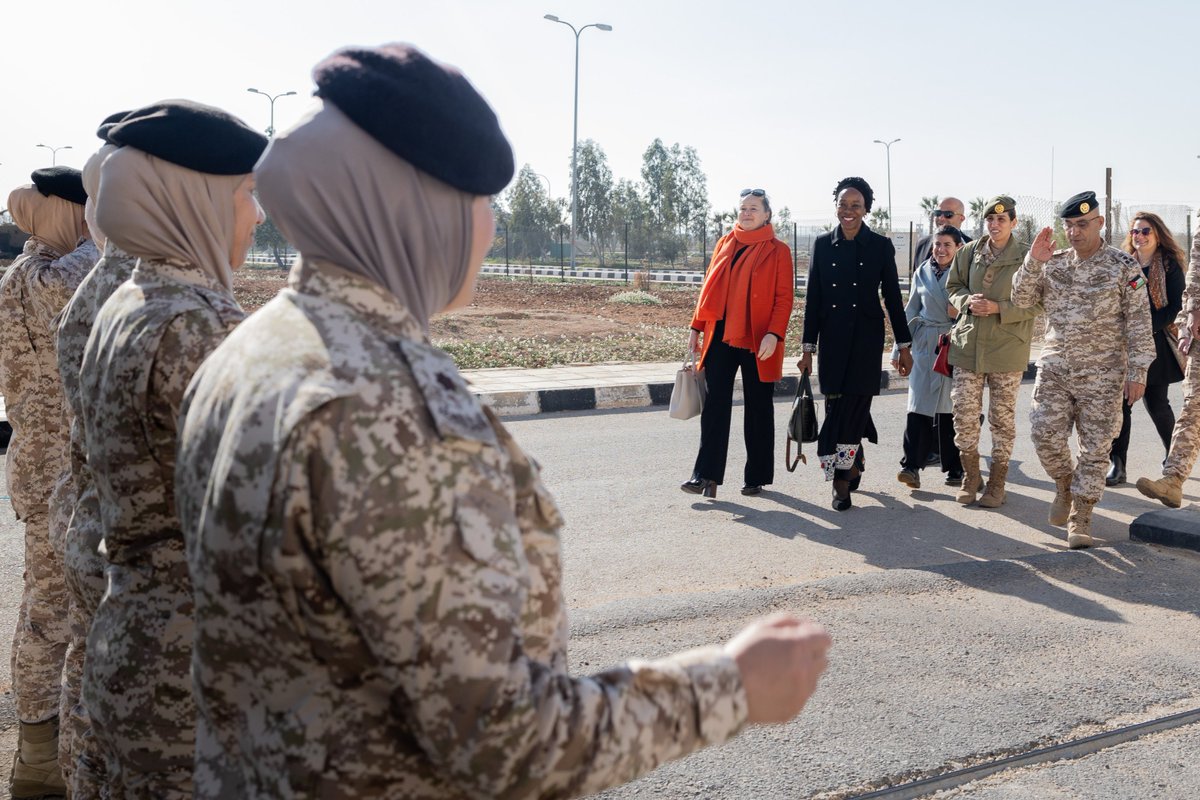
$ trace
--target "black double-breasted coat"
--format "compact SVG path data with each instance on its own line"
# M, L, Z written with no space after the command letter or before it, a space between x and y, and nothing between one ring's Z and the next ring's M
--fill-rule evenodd
M884 343L884 307L891 325L895 340L902 344L911 342L898 280L894 247L890 239L876 233L864 224L853 240L845 239L840 227L815 239L807 281L805 313L802 342L807 345L816 345L818 354L817 375L823 394L879 395L881 385L880 373Z

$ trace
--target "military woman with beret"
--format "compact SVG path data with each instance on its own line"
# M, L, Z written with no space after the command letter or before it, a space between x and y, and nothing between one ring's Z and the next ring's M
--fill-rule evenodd
M667 760L730 738L749 721L783 720L796 713L824 666L827 637L818 627L788 617L761 624L727 646L626 664L586 678L568 674L559 538L562 517L534 462L472 394L449 356L428 341L429 315L468 303L495 228L488 196L502 190L513 174L512 152L490 108L463 76L405 45L340 50L315 68L320 109L272 142L258 169L260 197L275 223L302 254L286 289L225 340L197 374L186 399L178 462L178 493L196 591L196 690L203 723L252 796L308 798L566 797L587 794L633 778ZM216 782L197 786L198 797L220 793ZM769 641L780 648L772 659L759 647Z
M243 262L262 214L253 195L253 167L267 139L224 111L188 101L171 99L133 111L107 133L120 148L103 161L96 220L113 245L139 260L130 278L113 292L96 316L79 372L80 413L88 462L97 487L107 565L108 588L97 609L88 641L83 694L94 732L105 752L113 797L192 798L196 718L190 677L193 599L173 492L177 420L185 388L199 364L244 316L232 293L232 269Z
M1034 321L1041 310L1040 304L1021 308L1011 301L1012 281L1029 247L1012 233L1017 217L1015 200L1004 194L991 198L984 209L986 234L964 246L957 254L946 285L952 303L960 312L952 331L949 361L953 368L952 398L956 446L960 449L964 478L956 500L965 505L973 503L982 486L979 451L984 387L989 393L988 421L992 440L992 455L987 484L978 500L980 507L997 508L1005 502L1007 472L1016 434L1016 404L1022 377L1029 363Z
M63 395L55 358L53 320L100 255L88 234L84 219L85 192L79 169L52 167L33 172L33 183L13 190L8 199L8 209L18 227L30 235L21 256L14 261L0 282L0 393L4 396L13 433L8 453L8 486L14 513L25 529L24 588L13 647L12 678L19 724L18 745L10 787L13 798L38 797L64 790L58 755L62 674L70 635L67 622L69 599L62 571L61 554L64 520L52 489L67 462L68 436L63 420Z

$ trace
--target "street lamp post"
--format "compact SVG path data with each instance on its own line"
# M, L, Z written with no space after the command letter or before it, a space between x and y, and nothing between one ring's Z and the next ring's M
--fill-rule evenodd
M890 235L892 231L892 227L894 222L892 214L892 199L891 188L890 165L890 146L901 140L897 138L887 142L879 140L873 140L874 142L885 146L887 161L888 200L888 230Z
M36 144L37 147L51 150L52 154L52 166L56 166L56 155L59 150L68 149L74 149L69 145L65 146L53 147L43 144Z
M269 138L273 137L275 131L274 120L274 105L276 100L281 97L296 95L296 91L290 91L278 94L273 96L265 92L252 88L248 88L247 92L258 94L268 98L270 105L270 125L266 132Z
M612 31L612 25L600 23L590 23L577 29L570 23L560 19L556 15L546 14L543 19L565 25L571 29L575 37L574 111L572 165L572 181L571 262L572 270L576 268L577 192L577 160L579 76L579 39L582 32L591 26L603 31Z

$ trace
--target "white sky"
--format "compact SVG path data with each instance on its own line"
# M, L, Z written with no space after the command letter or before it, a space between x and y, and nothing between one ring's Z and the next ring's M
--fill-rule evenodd
M548 12L575 23L609 22L612 33L589 29L582 35L579 136L599 141L617 178L638 179L642 153L654 137L696 147L708 176L711 201L730 208L742 187L764 187L799 220L824 220L832 210L830 191L839 177L858 173L873 183L879 204L887 205L885 150L871 140L901 138L892 148L892 191L897 222L918 215L921 195L1050 195L1053 147L1055 200L1087 188L1104 194L1104 167L1114 167L1114 195L1128 202L1198 203L1200 171L1195 51L1200 5L1186 0L1141 3L996 0L988 3L796 2L720 3L709 0L321 0L104 0L8 0L3 5L6 114L0 120L0 187L25 183L31 170L49 163L49 152L34 145L70 145L58 161L79 167L99 144L93 130L108 113L173 96L219 105L265 130L269 103L245 89L300 93L276 102L276 128L293 123L311 101L311 67L342 45L408 41L462 69L494 106L522 162L548 177L555 196L568 192L574 41L568 28L541 19Z

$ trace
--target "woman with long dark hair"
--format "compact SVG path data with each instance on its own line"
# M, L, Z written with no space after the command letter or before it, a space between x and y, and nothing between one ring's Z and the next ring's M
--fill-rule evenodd
M1120 247L1137 259L1146 278L1152 318L1156 355L1147 373L1146 387L1142 402L1155 427L1166 453L1169 449L1175 416L1168 397L1169 385L1184 380L1183 359L1178 350L1179 333L1175 320L1183 306L1185 254L1159 216L1151 212L1140 211L1135 214L1131 228ZM1131 403L1122 402L1122 426L1110 452L1110 467L1105 480L1106 486L1116 486L1126 482L1126 463L1131 427Z

